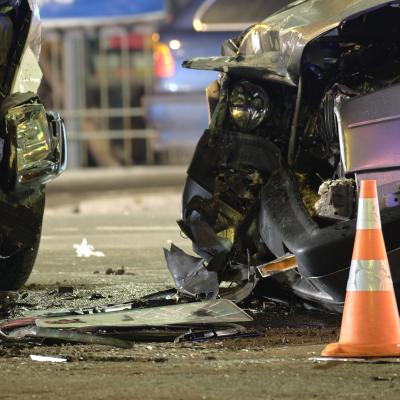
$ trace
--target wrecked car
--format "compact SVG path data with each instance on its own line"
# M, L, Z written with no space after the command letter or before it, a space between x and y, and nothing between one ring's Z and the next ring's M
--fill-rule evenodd
M305 303L339 311L343 304L356 228L357 196L360 179L376 179L383 230L395 289L399 294L400 216L399 198L400 182L399 134L400 118L400 2L375 0L299 0L247 29L238 36L223 43L221 56L191 59L183 63L185 68L220 71L219 80L211 83L206 90L210 122L199 141L188 170L182 198L182 218L178 223L182 231L192 242L198 257L190 256L174 247L166 251L168 265L179 291L209 298L220 294L237 301L257 290L275 297L288 292Z
M45 199L44 189L46 184L63 172L66 167L66 135L63 121L57 112L47 112L37 93L42 75L38 62L41 44L41 30L38 6L35 0L1 0L0 5L1 43L0 56L0 195L0 290L16 289L23 285L28 278L33 267L39 246Z

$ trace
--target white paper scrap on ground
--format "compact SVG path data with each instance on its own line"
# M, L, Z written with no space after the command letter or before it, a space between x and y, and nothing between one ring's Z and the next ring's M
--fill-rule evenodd
M86 238L83 238L82 242L79 244L74 244L73 247L75 249L77 257L83 257L87 258L91 256L102 257L106 256L105 255L104 253L99 251L95 251L94 247L88 243Z
M55 357L44 356L36 355L30 355L30 358L32 361L45 362L60 363L67 362L67 359L63 358Z

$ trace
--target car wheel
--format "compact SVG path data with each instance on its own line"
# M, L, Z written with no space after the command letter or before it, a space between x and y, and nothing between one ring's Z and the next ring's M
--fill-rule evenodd
M0 290L15 290L20 288L28 279L33 268L39 248L45 200L44 194L40 194L32 198L24 199L23 204L17 204L6 201L0 201Z

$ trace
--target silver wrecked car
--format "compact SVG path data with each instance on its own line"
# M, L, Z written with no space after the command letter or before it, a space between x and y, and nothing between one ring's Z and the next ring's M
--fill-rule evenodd
M373 179L377 181L383 228L395 289L399 288L400 240L400 209L399 205L400 177L400 1L301 0L293 3L223 44L221 56L184 61L185 68L220 71L220 78L209 86L207 93L211 121L200 140L190 165L182 201L181 229L192 242L198 257L189 256L174 247L165 252L168 265L181 292L197 296L214 297L223 291L226 297L240 301L255 290L274 297L289 294L305 302L340 311L343 303L355 235L357 195L360 179ZM222 282L228 282L229 290L221 288Z

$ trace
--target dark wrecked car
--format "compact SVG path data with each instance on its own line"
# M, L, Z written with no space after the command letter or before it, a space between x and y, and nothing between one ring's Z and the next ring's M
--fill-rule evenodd
M64 170L66 165L66 141L63 121L57 113L46 111L37 94L42 75L38 62L41 42L41 33L38 7L35 0L0 0L1 45L0 50L0 215L0 290L18 289L27 279L33 267L39 246L45 198L44 190L45 184L52 180Z
M235 300L242 300L254 290L270 296L283 296L287 293L306 303L340 311L344 297L354 240L358 185L361 179L376 179L384 233L395 289L399 294L400 276L400 210L398 197L400 186L400 1L304 0L295 2L223 44L221 57L191 59L183 63L186 68L220 71L220 78L206 89L211 121L200 140L190 165L183 195L181 229L193 242L193 248L200 257L191 257L175 247L166 252L168 266L181 293L210 297L220 294Z

